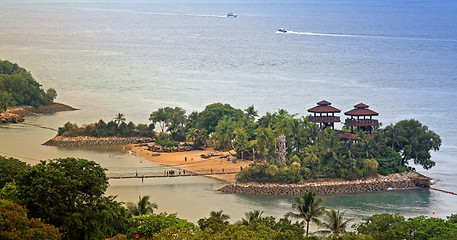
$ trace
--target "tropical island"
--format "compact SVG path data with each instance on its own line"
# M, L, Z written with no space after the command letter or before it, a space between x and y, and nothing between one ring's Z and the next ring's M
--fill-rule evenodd
M50 88L45 91L37 81L35 81L30 72L14 63L7 61L0 60L0 123L6 123L8 122L15 123L24 121L23 116L30 115L36 113L49 113L61 111L66 111L77 110L61 103L54 103L54 100L57 96L56 89Z
M120 143L118 138L133 139L141 144L128 146L133 150L149 160L164 164L160 159L161 154L179 159L168 164L182 166L190 153L182 154L177 153L196 149L205 150L209 147L219 154L213 154L220 163L225 163L219 171L230 169L237 172L235 184L227 186L222 192L229 193L270 194L294 194L298 195L310 190L322 193L373 191L385 190L391 188L409 188L429 184L429 179L411 171L414 169L407 164L410 160L426 169L433 167L435 163L431 158L430 150L439 150L442 141L439 136L415 119L403 120L384 128L372 117L378 115L364 104L357 104L353 110L346 112L349 116L342 130L334 130L334 123L340 120L334 113L340 110L332 107L329 102L323 101L309 111L315 115L300 117L283 109L260 116L252 105L244 110L234 108L228 104L214 103L207 106L200 112L195 111L187 116L185 110L179 107L166 107L150 113L150 125L127 123L123 114L118 113L113 120L106 123L102 120L80 127L75 123L67 123L59 129L58 136L45 144L50 145L77 146L92 143L93 139L103 139L98 142L110 144L109 138L113 138ZM317 182L321 183L313 188L303 187L286 190L282 189L272 192L270 188L277 188L277 184L312 185ZM335 190L316 190L325 188L324 181L334 186L336 181L345 185ZM252 190L254 184L257 188L260 182L264 191ZM200 171L209 172L209 168L201 167ZM226 162L239 163L229 167ZM415 179L425 180L425 182L414 182ZM160 129L160 133L155 133L156 126ZM211 173L216 170L211 164ZM357 186L353 186L356 180Z

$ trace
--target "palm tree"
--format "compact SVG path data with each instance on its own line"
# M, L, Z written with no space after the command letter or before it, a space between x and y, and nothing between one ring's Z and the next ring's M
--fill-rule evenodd
M221 219L223 222L229 219L230 217L226 214L223 213L223 210L219 210L221 211L211 211L210 216L211 217L213 217Z
M130 213L135 216L139 216L146 215L150 213L153 213L154 209L157 209L158 207L159 206L155 203L153 203L149 202L150 196L142 196L144 197L139 196L139 200L137 204L135 204L131 202L127 203L127 207Z
M325 228L325 230L321 230L317 232L324 235L329 234L334 235L332 236L336 237L340 234L345 233L348 225L348 222L352 220L353 219L348 219L344 220L344 215L345 213L338 210L333 209L325 213L325 221L321 224L320 228Z
M257 210L253 210L255 211L250 211L245 213L246 218L242 218L241 222L239 223L242 225L248 225L255 220L261 220L262 218L263 211Z
M321 222L317 217L321 216L325 212L325 208L321 204L324 200L321 198L315 199L316 192L309 191L300 197L295 197L292 207L298 211L297 213L290 212L286 214L287 217L302 218L306 221L307 225L306 226L306 236L308 236L309 230L309 224L311 220L319 226Z
M125 122L126 119L124 115L125 114L119 113L115 116L114 121L117 125L119 127L121 123Z

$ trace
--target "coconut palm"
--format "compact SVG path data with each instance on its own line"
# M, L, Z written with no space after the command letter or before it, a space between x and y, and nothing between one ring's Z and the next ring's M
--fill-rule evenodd
M293 205L292 203L292 208L296 209L299 213L290 212L285 215L288 217L301 218L306 221L306 236L308 236L309 230L309 225L311 221L320 226L321 221L317 218L325 213L325 208L321 204L324 200L321 198L315 199L316 192L309 191L300 197L295 197Z
M114 121L117 125L119 127L121 123L125 122L126 119L124 115L125 114L119 113L114 117Z
M211 217L213 217L221 219L223 221L225 221L229 219L230 217L228 215L223 213L223 210L219 210L221 211L211 211L210 216Z
M136 204L131 202L127 203L127 207L130 213L134 216L139 216L146 215L150 213L153 213L154 209L157 209L158 207L159 206L155 203L153 203L149 202L150 196L142 196L144 197L139 196L139 200Z
M348 222L352 220L353 219L344 219L344 215L345 213L338 210L333 209L325 213L324 217L325 219L320 226L320 228L324 228L324 230L320 230L316 232L324 235L330 234L336 237L340 234L346 233L346 229L348 225Z
M255 211L250 211L245 213L245 217L247 218L242 218L242 219L240 223L242 225L248 225L255 220L261 220L262 218L263 211L257 210L253 210Z

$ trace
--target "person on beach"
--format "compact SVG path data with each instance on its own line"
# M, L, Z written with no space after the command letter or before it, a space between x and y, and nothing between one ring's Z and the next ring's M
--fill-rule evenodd
M138 177L138 172L136 170L136 177Z
M185 157L185 162L187 162L187 157Z

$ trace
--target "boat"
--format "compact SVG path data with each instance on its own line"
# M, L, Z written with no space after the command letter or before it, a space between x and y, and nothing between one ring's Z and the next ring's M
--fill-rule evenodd
M227 13L226 17L236 17L239 15L229 12L231 13Z
M282 33L286 33L287 31L287 30L283 28L279 28L278 31Z

